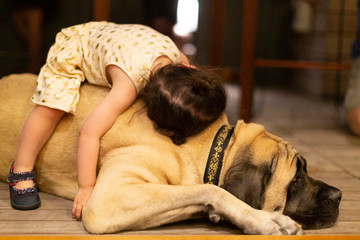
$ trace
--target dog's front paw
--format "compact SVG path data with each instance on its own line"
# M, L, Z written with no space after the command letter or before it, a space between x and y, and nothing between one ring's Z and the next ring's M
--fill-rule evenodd
M215 223L217 223L221 220L221 216L215 212L214 208L210 205L206 206L210 209L208 209L208 214L209 220Z
M301 226L290 218L278 212L269 212L260 210L256 210L256 213L251 216L245 223L242 230L246 233L251 234L274 235L302 235L303 231Z
M303 231L301 225L296 222L289 217L282 214L278 212L274 212L273 214L272 212L272 221L276 223L280 228L281 234L288 235L302 235L303 233Z

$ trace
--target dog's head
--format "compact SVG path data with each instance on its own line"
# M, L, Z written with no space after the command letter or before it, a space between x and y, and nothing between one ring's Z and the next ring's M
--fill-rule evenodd
M339 205L341 200L342 194L340 190L321 181L313 179L307 174L306 161L302 156L298 155L296 160L297 166L297 170L295 176L289 185L287 191L287 197L286 206L284 210L284 214L289 216L302 225L304 229L317 229L331 227L336 222L339 212Z
M236 126L234 139L228 156L233 159L231 164L227 169L221 186L238 198L255 208L270 211L279 211L289 216L302 225L303 229L316 229L330 227L336 222L339 211L338 207L341 199L341 191L318 180L313 179L307 174L306 161L291 145L280 138L270 134L265 131L262 126L242 123Z

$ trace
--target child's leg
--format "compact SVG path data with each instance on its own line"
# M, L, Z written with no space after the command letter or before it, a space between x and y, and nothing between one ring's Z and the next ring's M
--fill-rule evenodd
M350 128L353 133L360 136L360 106L357 107L347 112L347 116L348 122Z
M36 158L42 148L51 135L57 124L63 115L64 111L59 110L37 105L27 120L24 126L20 140L17 156L14 165L14 173L25 172L33 170ZM22 181L17 183L16 186L17 189L22 189L32 187L33 181L29 180L27 181Z

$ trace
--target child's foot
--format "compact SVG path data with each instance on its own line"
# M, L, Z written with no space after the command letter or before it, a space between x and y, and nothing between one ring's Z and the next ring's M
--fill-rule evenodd
M21 181L16 183L16 189L24 189L28 188L33 187L34 181L32 180L24 180L26 181Z
M35 172L33 171L17 173L14 173L14 168L12 164L8 178L10 193L10 199L12 207L16 209L23 210L29 210L38 208L40 205L40 200L35 182Z

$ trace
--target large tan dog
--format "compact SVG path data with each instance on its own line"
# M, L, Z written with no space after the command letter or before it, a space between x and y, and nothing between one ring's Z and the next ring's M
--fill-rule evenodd
M110 131L102 138L99 159L97 182L92 195L83 213L83 224L90 233L109 233L128 230L143 229L191 218L201 212L206 213L214 223L225 218L248 234L301 234L303 229L292 218L307 228L318 228L331 226L337 219L341 192L319 181L309 178L306 172L306 162L289 143L266 132L262 126L238 121L231 137L230 130L225 114L203 132L191 138L181 146L174 145L169 138L161 135L154 130L152 122L148 118L142 101L138 99L117 121ZM39 190L73 200L77 189L76 156L77 135L82 124L91 111L107 93L108 89L93 86L85 84L81 90L81 99L76 116L66 115L59 124L51 138L41 152L36 163ZM5 181L11 164L15 159L19 138L23 124L33 107L30 99L36 79L35 75L24 74L10 76L0 80L0 179ZM212 180L219 169L218 184L204 184L204 176ZM227 133L229 140L227 149L223 144ZM224 124L226 129L217 136L217 132ZM210 154L208 168L207 161L212 144L215 146Z

